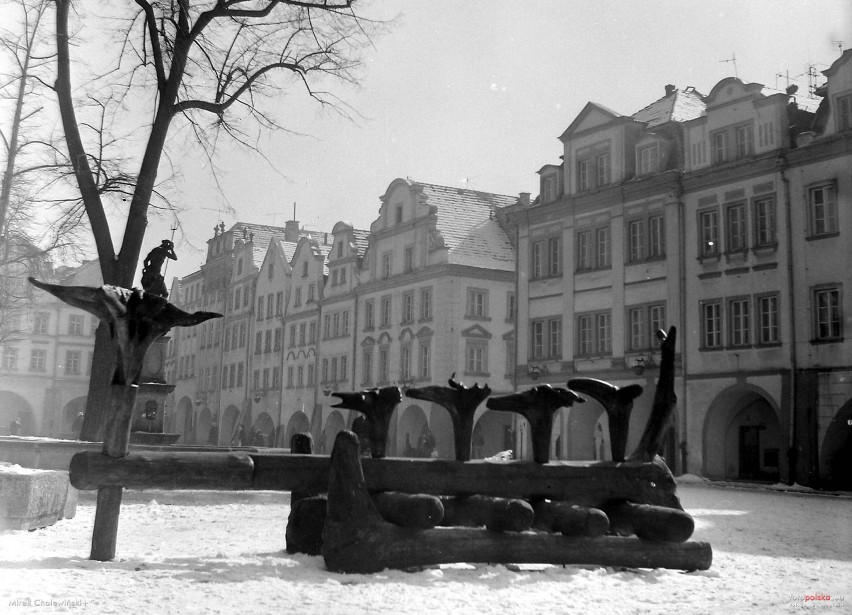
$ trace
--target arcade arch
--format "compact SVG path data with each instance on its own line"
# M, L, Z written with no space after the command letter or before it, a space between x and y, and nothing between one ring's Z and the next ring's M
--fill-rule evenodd
M828 427L820 447L819 465L822 482L822 486L833 489L852 490L852 427L852 399L850 399L839 410Z

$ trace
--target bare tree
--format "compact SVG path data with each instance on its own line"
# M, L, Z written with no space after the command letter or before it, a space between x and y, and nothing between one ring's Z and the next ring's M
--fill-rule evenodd
M100 75L97 85L106 86L109 102L136 109L139 125L147 131L134 172L120 249L114 248L110 223L89 152L92 144L85 141L78 115L80 106L71 83L72 35L69 29L72 0L56 0L57 77L55 87L69 156L99 256L104 283L130 287L139 261L151 201L173 124L190 130L202 147L214 144L220 135L228 136L252 148L252 125L262 130L281 128L275 115L264 108L263 100L297 87L322 104L345 112L346 106L326 88L332 82L355 83L362 52L381 24L358 13L355 0L212 0L205 2L136 0L132 11L127 3L111 8L119 13L108 16L121 36L115 43L116 66ZM115 355L101 326L97 338L86 414L82 438L97 440L106 417L104 399L108 399L109 376L114 372ZM82 28L94 18L89 14L77 17Z

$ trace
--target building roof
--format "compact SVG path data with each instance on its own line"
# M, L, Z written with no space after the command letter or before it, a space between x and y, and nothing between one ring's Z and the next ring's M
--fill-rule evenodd
M632 115L635 120L648 124L648 128L670 122L684 122L701 116L705 109L704 97L691 86L683 90L676 89Z
M234 240L252 237L253 241L252 257L255 264L259 269L262 264L273 236L277 238L280 243L288 262L292 260L298 242L286 241L285 227L257 224L245 222L236 222L230 229L234 234ZM325 233L300 229L299 233L300 237L309 237L321 241Z
M443 186L419 182L411 182L421 188L426 204L437 208L437 219L436 226L440 236L434 239L441 241L448 251L449 263L514 271L514 253L507 234L497 221L496 210L516 204L518 197Z

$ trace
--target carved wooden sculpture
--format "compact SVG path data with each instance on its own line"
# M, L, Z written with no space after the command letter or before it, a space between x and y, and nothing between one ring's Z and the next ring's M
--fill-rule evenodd
M102 454L112 457L123 457L128 454L132 416L138 390L137 381L145 355L152 343L176 326L193 326L222 315L210 312L188 313L169 303L165 298L136 289L132 290L113 286L91 287L54 285L28 278L31 284L53 295L68 304L86 311L108 324L111 336L119 349L119 363L116 367L112 396L116 411L109 417L105 430ZM99 490L90 559L106 561L114 559L117 529L122 493L122 487L106 487Z
M549 385L540 385L522 392L488 399L486 405L490 410L511 411L520 414L526 418L530 425L534 461L538 463L547 463L550 459L550 442L553 424L553 415L559 408L572 406L576 402L583 403L584 399L569 389L561 388L555 388Z
M634 399L641 395L643 387L639 385L630 385L623 387L619 387L604 381L592 378L575 378L568 381L567 386L571 389L591 397L603 405L607 414L612 455L613 461L624 461L629 428L629 421L633 406Z
M552 533L534 532L494 532L483 529L458 528L421 530L399 527L382 519L369 494L362 469L357 437L351 432L342 431L338 435L332 452L329 485L328 512L323 537L322 553L327 567L334 572L357 573L377 572L386 568L405 569L455 562L584 564L611 566L666 568L692 570L709 568L713 555L707 543L661 543L621 537L574 538Z
M449 386L431 386L416 388L411 388L406 391L406 396L416 399L435 403L446 409L450 415L454 430L455 457L459 461L469 461L471 456L471 442L474 423L474 417L477 407L491 394L491 388L486 384L483 388L477 384L472 387L466 387L455 379L454 373L448 381Z
M636 450L630 455L629 460L640 461L651 461L660 450L662 437L669 425L675 410L677 402L674 385L675 379L675 353L677 332L676 327L671 326L667 335L663 330L659 330L656 335L661 341L661 364L650 416Z
M363 414L367 419L369 430L370 452L373 458L385 458L389 425L392 414L402 397L399 387L391 386L392 387L375 388L357 392L334 392L333 395L340 398L341 402L332 407L354 410Z

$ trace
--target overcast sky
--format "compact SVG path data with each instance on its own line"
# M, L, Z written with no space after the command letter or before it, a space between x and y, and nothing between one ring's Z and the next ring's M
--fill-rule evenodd
M536 171L545 164L559 162L561 134L589 100L628 116L664 95L664 85L693 86L705 95L721 79L736 73L742 80L784 89L788 72L805 93L809 63L819 71L828 67L852 42L852 0L630 0L626 1L380 0L369 13L387 18L399 15L399 23L369 48L360 88L335 90L364 117L352 121L320 109L297 93L276 102L279 120L301 136L279 132L259 144L277 171L259 158L242 151L222 157L229 171L218 178L235 213L223 211L224 198L217 192L200 158L183 160L181 194L183 232L174 236L180 261L170 263L167 278L199 269L213 225L221 220L229 227L237 221L282 225L294 215L306 228L329 231L341 219L367 230L378 213L379 197L396 177L505 194L538 193ZM171 234L172 220L167 217L150 222L144 250Z

